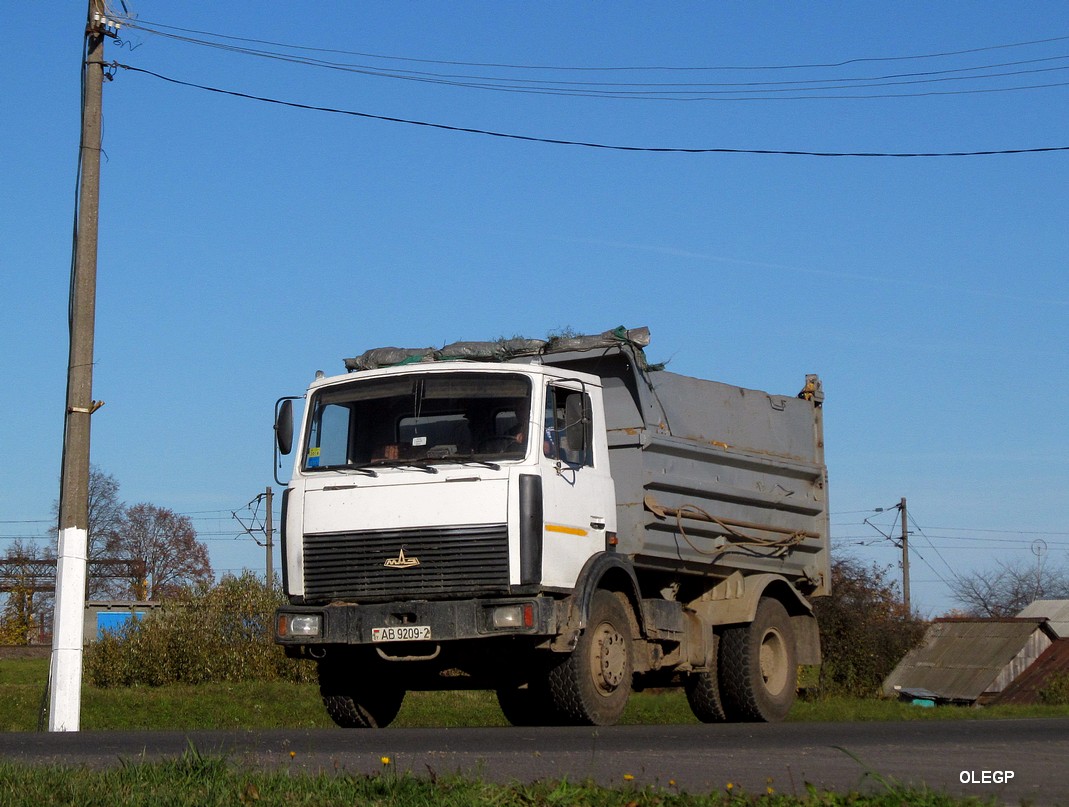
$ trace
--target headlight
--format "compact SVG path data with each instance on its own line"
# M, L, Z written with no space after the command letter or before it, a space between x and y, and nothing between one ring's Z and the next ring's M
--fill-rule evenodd
M321 615L303 615L283 614L279 616L277 628L279 637L291 636L317 637L321 634Z
M530 628L534 624L532 603L500 606L493 609L492 618L493 627L498 629L519 628Z

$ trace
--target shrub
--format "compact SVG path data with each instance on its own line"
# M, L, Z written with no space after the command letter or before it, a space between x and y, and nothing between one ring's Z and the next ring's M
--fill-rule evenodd
M1069 705L1069 672L1062 671L1051 674L1045 684L1037 693L1039 702L1046 705Z
M901 602L896 585L886 579L887 569L874 565L867 567L852 558L842 558L832 564L832 595L813 601L820 627L823 660L819 680L819 692L823 695L875 696L879 693L883 680L901 659L922 637L927 626L925 622L907 611Z
M202 585L170 599L140 620L131 620L121 629L88 646L84 658L85 679L89 683L101 687L138 685L157 686L175 683L191 684L240 681L310 681L314 679L314 667L308 663L286 658L282 649L274 644L272 633L274 611L284 600L276 586L268 586L249 571L238 577L226 576L216 585Z

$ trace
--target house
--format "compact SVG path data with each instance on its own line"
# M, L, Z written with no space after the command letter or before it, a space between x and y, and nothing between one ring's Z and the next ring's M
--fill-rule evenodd
M1041 700L1041 695L1057 675L1069 676L1069 600L1036 600L1020 612L1019 617L1045 617L1049 627L1058 637L1031 666L1019 676L994 699L991 703L1020 705L1034 703Z
M1028 618L1037 617L1047 618L1049 626L1057 635L1061 639L1069 639L1069 600L1055 600L1039 599L1034 601L1019 613L1018 617Z

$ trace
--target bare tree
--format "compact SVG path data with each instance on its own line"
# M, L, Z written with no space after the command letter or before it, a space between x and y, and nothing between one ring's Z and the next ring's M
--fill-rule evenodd
M206 545L198 540L190 518L145 502L125 508L120 524L109 535L105 550L110 557L143 562L144 576L125 577L109 581L109 592L113 597L141 600L156 600L176 593L186 586L212 582L213 576Z
M94 465L90 469L88 496L87 555L87 599L103 599L109 591L109 566L100 562L108 559L108 544L123 520L125 506L119 499L119 484L115 477ZM58 499L53 505L53 515L58 523L59 504ZM51 533L54 547L58 537L57 528L52 528Z
M1034 563L997 561L994 569L983 570L957 576L951 583L952 597L961 604L968 615L980 617L1001 617L1014 616L1036 599L1069 599L1069 571L1064 566L1052 567L1041 562Z

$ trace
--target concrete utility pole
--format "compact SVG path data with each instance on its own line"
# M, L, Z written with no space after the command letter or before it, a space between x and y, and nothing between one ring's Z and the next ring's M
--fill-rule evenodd
M899 506L901 518L902 573L903 575L903 601L907 612L911 613L910 585L909 568L908 539L907 514L907 501L904 496L900 502Z
M70 342L60 500L56 591L50 676L51 685L49 731L79 731L88 526L88 500L91 415L103 404L92 400L101 137L104 42L108 27L102 0L89 0L86 29L86 60L82 68L83 93L82 124L79 160L80 182L73 261L70 307Z
M266 584L270 589L273 579L273 518L272 514L273 500L273 492L272 487L268 486L265 493L266 505L265 526L266 548Z

